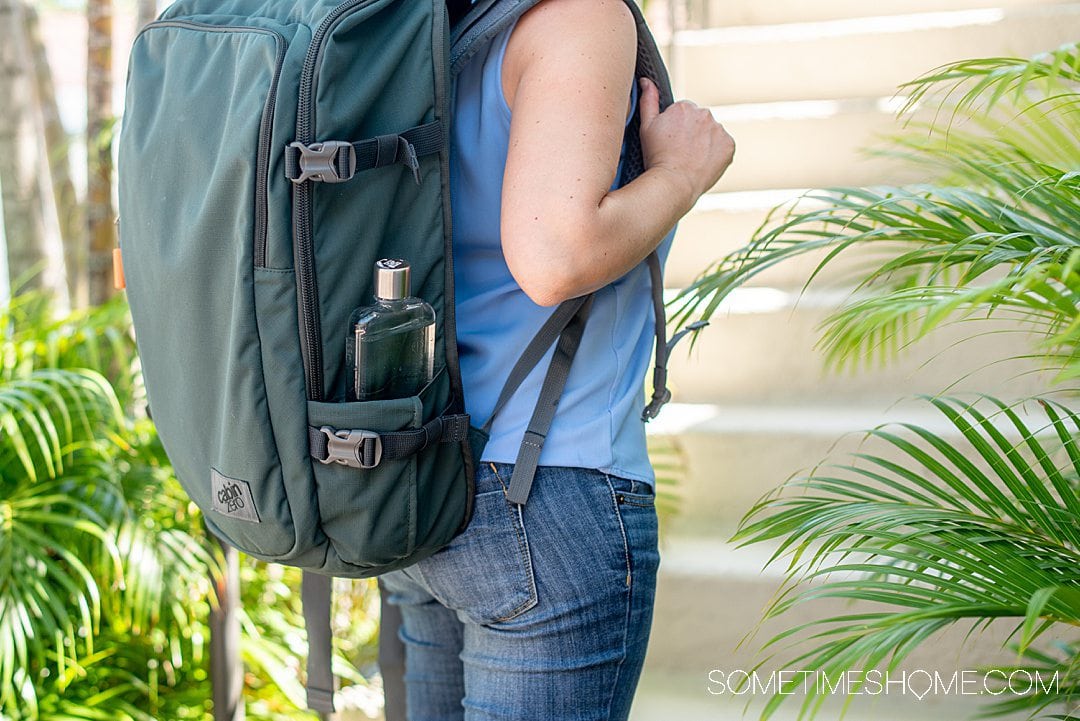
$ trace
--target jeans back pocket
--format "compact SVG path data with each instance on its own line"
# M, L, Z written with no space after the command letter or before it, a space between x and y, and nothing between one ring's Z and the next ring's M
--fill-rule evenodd
M464 532L454 538L448 546L433 555L418 562L417 567L432 594L446 607L464 612L475 623L485 625L511 620L535 606L538 600L531 553L519 506L508 501L505 494L508 479L501 479L488 463L480 463L477 472L477 492L472 520Z

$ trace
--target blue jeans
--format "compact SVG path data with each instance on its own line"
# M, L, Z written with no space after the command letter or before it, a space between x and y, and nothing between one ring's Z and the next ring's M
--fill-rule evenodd
M479 463L474 515L469 527L445 548L411 566L381 576L388 602L399 606L403 617L399 635L406 647L406 695L409 721L625 721L641 671L649 636L659 558L654 494L648 484L581 468L539 467L526 506L512 504L504 498L513 465Z

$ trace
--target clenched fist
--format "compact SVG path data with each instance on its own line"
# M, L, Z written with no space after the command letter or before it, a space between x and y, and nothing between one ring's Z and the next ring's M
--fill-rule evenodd
M720 123L715 121L710 111L687 100L680 100L660 112L658 87L650 80L644 77L640 81L640 134L645 169L664 168L690 184L691 204L716 183L730 165L735 154L735 142Z

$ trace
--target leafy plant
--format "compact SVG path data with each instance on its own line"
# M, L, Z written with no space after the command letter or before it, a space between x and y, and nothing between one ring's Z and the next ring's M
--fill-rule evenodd
M1062 400L1036 399L1019 406L988 397L972 403L943 397L928 399L948 420L952 433L938 433L914 425L870 430L871 446L839 466L822 466L766 495L745 516L733 540L743 543L779 543L772 560L788 559L788 581L765 615L770 619L814 598L859 600L873 609L816 620L782 632L764 643L774 653L782 643L811 646L797 657L806 670L833 674L850 669L894 668L914 649L945 628L970 622L972 633L997 618L1013 621L1016 669L1058 676L1052 692L1013 696L989 706L986 713L1066 711L1048 718L1073 718L1080 698L1080 530L1078 417ZM907 85L906 130L884 152L921 165L935 178L934 183L901 187L846 188L811 192L793 204L775 209L748 244L706 271L676 299L678 324L711 316L731 291L773 266L807 254L818 260L807 287L841 256L856 254L866 262L854 278L852 295L824 324L821 344L834 367L890 357L946 325L992 318L1008 320L1036 344L1001 343L1003 359L1035 358L1061 382L1080 375L1080 79L1080 46L1067 46L1030 60L1003 58L966 61L942 67ZM1076 639L1043 651L1032 645L1051 630ZM825 696L811 691L799 715L818 713ZM937 103L937 116L929 122L915 120L915 110ZM787 695L771 697L762 714L768 718Z
M741 544L779 541L771 560L788 559L787 583L764 615L770 619L812 599L836 598L899 606L901 610L867 611L819 619L784 631L765 643L767 649L812 628L815 647L792 660L803 670L836 678L849 669L873 669L885 660L890 672L920 643L950 625L970 621L973 629L997 619L1014 619L1018 653L1029 654L1029 671L1039 667L1032 643L1050 629L1062 624L1080 628L1080 450L1080 417L1062 405L1040 400L1041 414L1027 417L1017 408L990 398L971 404L956 399L929 398L962 441L910 424L880 427L867 434L894 453L859 452L850 463L816 469L812 475L789 482L749 510L732 540ZM1080 648L1076 646L1047 692L1029 696L1022 703L1035 710L1080 699ZM811 695L804 701L803 711L819 706L825 697ZM768 717L783 699L778 695L765 707ZM997 710L1014 710L1022 702L1012 699ZM796 689L803 680L795 676L786 691ZM804 587L802 581L824 581Z
M110 452L97 437L114 435L121 422L118 405L107 384L97 373L43 370L0 387L0 487L3 491L0 507L0 570L0 708L13 708L20 697L33 708L37 702L30 670L53 666L57 675L63 678L67 666L82 656L94 654L94 636L102 617L102 597L121 575L120 551L110 530L123 523L124 507L118 476L108 463Z
M117 719L135 721L209 718L211 697L207 619L222 561L219 546L206 532L199 513L178 484L152 423L144 416L135 345L123 300L56 318L48 297L30 292L16 297L0 314L6 332L0 350L0 719ZM242 654L249 671L246 677L247 717L255 719L295 719L304 704L299 665L306 652L299 601L300 572L242 558ZM360 583L338 593L338 674L361 686L368 682L356 667L374 659L374 627L370 595Z
M678 324L711 316L731 291L773 266L807 254L823 256L806 285L842 255L857 251L873 266L858 278L851 300L826 321L823 340L828 357L836 366L874 357L886 358L943 325L961 319L999 317L1013 320L1046 337L1038 351L1067 378L1076 376L1080 363L1075 351L1080 322L1077 309L1080 211L1080 95L1076 94L1078 47L1070 46L1032 60L1006 59L974 60L947 66L905 86L912 91L907 108L909 128L886 152L925 167L938 178L934 184L811 191L792 205L776 208L747 245L709 268L676 299ZM910 114L940 95L939 114L950 122L917 123Z

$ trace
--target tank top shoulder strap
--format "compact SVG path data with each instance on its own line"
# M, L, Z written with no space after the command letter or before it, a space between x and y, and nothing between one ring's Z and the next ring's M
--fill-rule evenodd
M509 26L493 37L486 58L484 66L484 93L485 97L496 99L503 114L508 120L510 113L510 109L503 91L502 72L504 60L510 37L519 19L515 19Z

